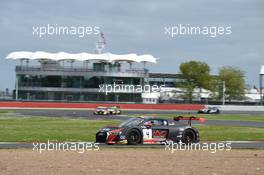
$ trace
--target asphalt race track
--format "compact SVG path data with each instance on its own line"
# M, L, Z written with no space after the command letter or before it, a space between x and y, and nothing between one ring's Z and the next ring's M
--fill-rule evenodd
M100 115L95 115L93 114L93 110L72 110L50 109L22 109L16 110L12 111L18 115L40 116L57 117L81 118L91 119L106 120L114 119L123 121L127 119L129 114L130 115L135 114L140 114L143 116L153 116L158 117L159 114L175 114L176 116L182 114L197 114L194 112L190 113L189 111L165 111L157 110L153 111L141 110L124 110L122 111L122 115L106 115L108 116ZM257 127L264 127L264 122L255 122L241 121L237 121L210 120L202 124L209 125L217 125L234 126L238 126ZM246 114L241 114L241 118L244 115L248 115ZM199 122L193 121L193 122L194 124ZM264 116L260 116L258 117L262 117Z
M88 114L92 113L94 109L74 108L28 108L22 107L24 108L14 107L0 107L0 111L1 109L5 110L4 109L15 111L19 111L22 113L31 112L36 114L37 116L37 113L52 113L57 116L67 115L69 114L75 116L75 115L79 115L79 117L87 116ZM197 111L193 110L153 110L145 109L147 110L137 109L123 109L122 112L124 115L135 114L149 115L154 114L197 114ZM262 111L221 111L221 114L230 114L249 115L260 115L264 116L264 112Z

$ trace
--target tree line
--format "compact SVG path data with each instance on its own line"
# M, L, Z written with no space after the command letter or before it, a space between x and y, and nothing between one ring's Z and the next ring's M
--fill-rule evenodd
M183 81L176 85L184 89L184 93L183 98L191 102L193 98L193 93L195 88L205 89L210 90L213 94L213 99L219 100L223 98L223 94L225 95L225 99L229 101L234 100L243 100L245 96L245 90L246 86L245 81L245 75L244 71L236 67L231 66L221 67L218 72L218 75L214 76L210 74L211 69L207 63L198 61L190 61L180 64L180 74L183 80Z

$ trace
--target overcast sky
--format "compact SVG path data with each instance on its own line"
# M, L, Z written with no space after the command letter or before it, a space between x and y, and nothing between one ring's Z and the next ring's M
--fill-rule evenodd
M62 0L58 1L52 0L45 0L41 1L31 0L0 0L0 36L1 40L0 45L0 90L7 88L13 89L15 82L15 65L20 63L15 61L5 59L8 53L21 50L32 51L40 51L57 52L62 51L75 53L78 52L94 52L96 36L89 36L84 38L80 38L76 36L48 36L40 38L32 35L32 27L53 24L71 26L98 26L104 32L107 44L106 51L117 54L137 53L138 54L151 54L156 57L160 58L156 65L152 64L147 65L151 72L178 73L180 63L190 60L196 60L203 61L209 64L212 70L212 74L216 74L221 66L237 66L246 72L246 79L248 84L255 85L259 85L258 73L261 65L264 65L264 0L223 0L219 1L205 0L182 1L170 0L162 1L146 0L135 0L131 1L119 0L92 1L86 0ZM164 34L164 26L176 26L180 24L194 26L232 26L232 34L213 38L206 36L184 36L172 38Z

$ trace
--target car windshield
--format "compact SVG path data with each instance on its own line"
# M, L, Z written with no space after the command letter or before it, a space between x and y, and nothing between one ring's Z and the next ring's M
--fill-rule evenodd
M144 119L142 118L131 118L123 122L119 125L119 127L130 126L134 126L138 125L144 121Z

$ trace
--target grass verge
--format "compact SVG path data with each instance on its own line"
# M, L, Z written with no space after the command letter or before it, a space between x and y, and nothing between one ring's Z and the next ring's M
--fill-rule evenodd
M95 134L98 130L100 128L106 125L115 125L119 123L119 121L113 120L109 121L93 120L78 119L42 117L0 117L0 142L9 142L22 141L26 142L35 141L45 141L49 140L56 141L95 141Z
M201 140L204 141L260 141L260 140L264 141L264 128L250 127L227 126L225 126L201 125L197 125L195 126L199 131L201 136Z
M75 119L66 118L46 117L23 117L0 117L0 142L17 142L48 141L46 140L55 141L95 141L95 133L102 127L108 125L118 125L121 121L113 120L97 120ZM227 126L218 126L198 125L194 125L200 132L202 142L203 141L217 141L240 140L250 141L259 140L264 140L264 128L247 127Z

